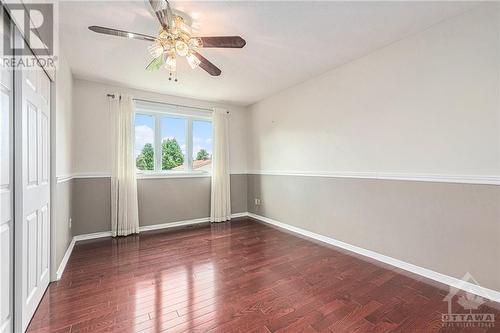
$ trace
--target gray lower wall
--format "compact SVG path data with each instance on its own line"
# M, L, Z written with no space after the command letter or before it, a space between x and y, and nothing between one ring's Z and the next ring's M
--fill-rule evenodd
M73 227L72 229L73 235L77 235L97 232L110 231L110 204L110 177L101 177L99 178L77 178L73 179L73 198L72 202L73 212Z
M139 218L141 226L152 225L208 217L210 213L210 185L211 179L207 177L197 177L193 178L170 178L138 179L138 188ZM110 177L103 178L77 178L73 180L73 235L85 234L110 230ZM247 212L247 184L246 175L231 175L231 191L232 213Z
M57 183L56 194L56 202L55 207L56 211L55 218L55 225L51 227L55 229L55 239L53 239L55 246L55 269L58 268L67 249L72 239L72 231L69 226L69 220L72 216L72 196L73 180Z
M470 272L482 286L500 291L500 186L405 181L265 175L248 175L248 210L254 213L398 259L460 279L466 272ZM254 198L261 198L261 206L254 206Z

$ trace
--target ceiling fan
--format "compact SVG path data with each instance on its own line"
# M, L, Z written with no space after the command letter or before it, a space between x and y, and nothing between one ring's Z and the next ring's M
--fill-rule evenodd
M148 70L158 70L163 66L169 70L170 74L169 80L172 80L173 73L175 77L174 81L177 81L177 57L185 57L191 68L200 67L214 77L221 75L221 70L198 52L202 48L242 48L246 45L246 41L242 37L238 36L198 37L192 35L191 22L191 18L185 13L171 8L167 0L148 0L160 24L159 32L157 37L138 33L98 26L90 26L89 29L97 33L147 41L154 43L148 49L153 59L146 68Z

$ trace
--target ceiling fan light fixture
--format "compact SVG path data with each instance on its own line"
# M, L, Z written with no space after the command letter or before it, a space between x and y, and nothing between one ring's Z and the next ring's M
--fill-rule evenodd
M183 41L181 40L177 40L175 44L175 47L176 51L179 56L187 56L189 52L189 48L187 44Z
M182 21L176 21L176 26L178 31L187 35L190 36L192 32L191 27L186 24Z
M164 50L163 46L160 43L156 42L147 48L153 58L157 58L161 56L163 54Z
M192 31L191 27L187 25L184 23L183 22L180 28L179 28L182 32L183 33L187 35L189 37L191 35Z
M169 33L174 36L176 36L178 35L178 31L177 26L175 19L173 19L168 29L168 33Z
M170 75L169 80L177 81L177 74L176 69L177 61L177 57L185 57L190 67L193 68L199 67L212 76L217 76L221 75L221 70L202 55L199 52L201 48L240 48L244 47L246 43L244 39L239 36L215 36L193 37L193 24L192 17L181 10L172 10L167 0L148 0L160 25L158 29L158 33L157 37L150 35L99 26L88 26L90 30L97 33L146 41L151 43L147 50L153 58L145 68L149 71L157 70L164 66L170 71Z
M201 62L194 54L190 53L186 56L186 58L188 63L192 69L194 69L199 66Z
M172 72L175 72L176 70L176 58L175 54L169 54L167 58L165 63L165 67Z
M197 49L202 47L203 45L201 38L194 37L196 38L190 38L189 42L188 43L190 48L194 48Z

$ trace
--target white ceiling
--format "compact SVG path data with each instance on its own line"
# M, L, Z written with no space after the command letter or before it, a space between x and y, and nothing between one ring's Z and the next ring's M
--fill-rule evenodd
M178 68L179 82L169 82L167 70L151 73L144 69L150 60L147 50L148 42L96 34L87 29L91 24L153 35L159 30L156 18L152 17L146 1L71 1L60 3L60 42L75 77L98 80L146 90L199 99L243 105L248 105L342 64L362 56L411 34L422 30L445 19L459 14L478 4L463 2L388 2L248 1L171 1L172 7L188 12L194 18L196 31L202 36L241 35L248 43L243 49L207 49L200 52L222 70L222 76L212 77L199 68L192 71L185 63Z

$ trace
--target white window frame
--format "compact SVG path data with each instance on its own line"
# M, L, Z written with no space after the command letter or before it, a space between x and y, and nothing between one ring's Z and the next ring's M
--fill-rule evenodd
M166 104L154 102L135 101L134 122L135 129L135 115L141 115L152 116L154 124L154 154L155 158L154 165L154 170L140 170L136 168L136 172L139 178L176 177L183 177L187 176L194 177L204 177L211 176L211 171L197 170L192 170L193 158L193 121L203 121L212 123L211 111L207 110L203 110L186 107L173 106ZM186 120L186 155L184 161L184 170L180 171L164 170L161 169L162 162L161 141L161 117L166 117ZM135 145L135 134L134 132L134 147Z

